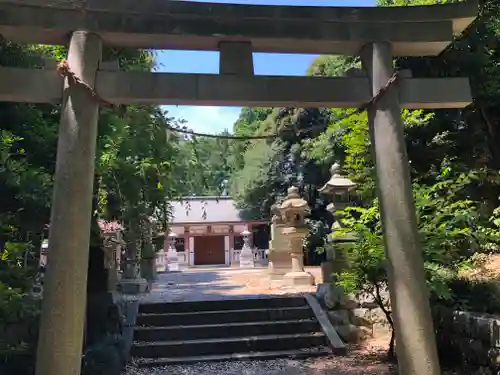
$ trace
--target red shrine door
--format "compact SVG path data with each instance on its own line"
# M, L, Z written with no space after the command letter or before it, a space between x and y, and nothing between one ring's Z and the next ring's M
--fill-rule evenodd
M202 236L198 237L194 237L194 265L221 265L225 264L225 251L224 247L225 245L224 236Z

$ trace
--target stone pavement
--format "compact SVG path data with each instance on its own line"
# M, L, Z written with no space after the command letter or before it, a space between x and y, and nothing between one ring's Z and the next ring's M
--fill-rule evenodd
M246 269L234 268L195 268L180 272L158 274L158 280L154 283L150 294L143 297L141 302L176 302L202 300L214 300L232 298L255 298L268 295L280 295L311 292L315 292L316 286L298 288L286 287L270 283L267 273L267 268ZM317 283L321 282L321 271L319 267L311 267L305 269L314 275Z

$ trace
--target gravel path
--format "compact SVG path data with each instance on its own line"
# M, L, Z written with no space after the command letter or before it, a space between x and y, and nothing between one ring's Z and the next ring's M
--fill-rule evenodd
M202 363L187 365L164 366L160 368L138 369L130 367L124 375L393 375L397 373L394 365L384 362L385 353L383 349L368 342L364 347L352 347L347 357L334 356L296 360L292 359L282 359L259 361L237 361L214 363Z
M164 366L160 368L138 369L131 366L121 375L398 375L396 364L386 362L385 347L387 337L382 336L359 346L351 346L348 356L342 357L334 356L296 360L290 359L283 359L260 361L238 361L214 363L202 363L187 365ZM443 368L443 375L459 375L470 374Z

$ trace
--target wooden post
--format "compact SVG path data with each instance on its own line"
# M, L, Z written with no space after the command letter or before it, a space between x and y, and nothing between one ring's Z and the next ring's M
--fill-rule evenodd
M369 120L373 125L370 134L375 157L378 183L378 192L387 261L387 267L392 310L395 324L396 346L400 375L441 375L437 352L428 292L425 279L422 249L418 235L409 168L409 163L405 145L403 123L401 118L397 87L392 87L386 93L373 110L368 112ZM372 85L372 94L375 95L387 82L393 73L393 56L390 43L384 42L367 45L361 53L363 64L368 72Z
M55 178L51 216L49 242L50 246L45 283L37 356L36 375L52 375L57 374L80 375L83 344L90 234L95 155L99 104L82 86L70 83L65 79L58 143ZM69 48L68 61L72 71L91 87L94 87L96 74L101 56L102 42L97 35L84 31L77 31L72 34Z
M248 42L221 42L219 45L220 56L219 67L219 73L223 75L252 76L254 75L254 69L252 45Z

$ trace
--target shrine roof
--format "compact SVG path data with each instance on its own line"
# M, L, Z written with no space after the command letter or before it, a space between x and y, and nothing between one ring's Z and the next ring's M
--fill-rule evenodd
M208 197L186 197L181 200L172 202L173 219L171 224L200 223L204 223L208 224L215 223L232 223L245 221L240 217L240 212L236 206L234 200L230 197L215 197L210 196Z

